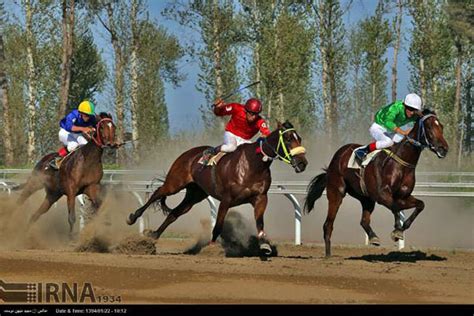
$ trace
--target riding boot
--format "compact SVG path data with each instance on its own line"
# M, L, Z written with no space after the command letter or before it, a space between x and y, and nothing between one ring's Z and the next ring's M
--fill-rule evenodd
M206 149L203 153L203 158L202 163L205 165L207 165L209 161L213 156L217 155L220 151L220 146L216 146L218 147L213 147Z
M65 157L57 156L52 160L50 161L49 166L54 169L56 170L60 170L59 169L62 159Z
M54 159L50 161L49 166L52 168L58 171L63 158L66 156L67 156L68 152L66 148L65 147L61 147L63 148L59 149L58 154Z
M368 153L372 152L372 151L376 150L376 148L375 143L370 143L370 144L365 146L361 148L356 150L355 153L356 157L360 160L358 161L361 162L364 160Z
M365 146L356 150L355 153L355 155L359 161L360 162L362 162L367 154L368 154L369 150L368 144L367 146Z

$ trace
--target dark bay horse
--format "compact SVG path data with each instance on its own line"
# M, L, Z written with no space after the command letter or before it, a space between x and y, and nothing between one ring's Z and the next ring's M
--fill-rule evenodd
M31 224L38 220L40 216L48 211L53 203L54 203L63 195L67 195L68 217L71 233L75 222L75 197L84 193L89 197L96 211L101 204L100 195L100 182L103 175L102 158L103 148L108 147L116 147L115 140L115 127L112 121L110 114L102 113L96 117L98 121L93 135L89 136L90 140L87 144L79 148L64 158L58 171L49 167L49 163L58 153L50 153L44 156L35 166L31 174L26 183L20 186L22 190L21 194L17 202L18 205L22 205L32 194L42 188L46 190L46 196L41 205L31 217L29 223Z
M361 146L357 144L348 144L341 147L334 155L326 172L314 177L310 183L304 209L309 213L313 209L315 201L321 197L325 188L329 204L327 217L323 227L324 235L326 256L331 256L331 245L330 240L336 215L346 193L359 200L362 206L362 212L361 225L369 237L370 244L380 245L380 241L370 226L370 217L376 202L385 206L393 212L395 219L395 229L390 236L395 241L403 238L403 231L409 228L415 219L424 208L424 202L411 195L415 185L415 168L423 149L427 147L440 158L444 158L448 151L448 145L443 135L443 127L434 112L425 109L419 116L411 132L399 143L394 145L390 148L391 152L381 151L365 168L363 174L357 169L348 168L348 163L354 149ZM402 225L400 219L400 211L412 208L416 208L409 218ZM361 174L363 179L361 186Z
M195 147L185 152L175 160L170 169L162 186L153 193L145 205L130 214L127 223L131 226L153 202L160 201L163 212L168 215L161 226L150 234L151 237L158 239L165 229L179 217L189 211L193 205L205 199L210 195L220 201L216 223L212 233L212 242L216 241L222 230L224 219L229 208L248 203L252 203L261 250L267 254L271 254L271 248L265 240L264 225L264 214L268 199L267 195L271 182L271 176L270 167L273 159L280 159L291 165L297 173L304 171L306 167L305 149L301 145L301 138L291 124L288 121L282 124L278 123L278 128L265 138L253 143L240 145L236 151L223 156L216 167L204 166L198 162L207 146ZM171 209L165 204L166 197L177 193L183 189L187 190L182 202L175 209Z

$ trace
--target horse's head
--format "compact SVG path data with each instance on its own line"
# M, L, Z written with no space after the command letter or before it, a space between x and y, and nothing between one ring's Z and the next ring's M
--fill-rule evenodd
M100 147L108 147L106 146L112 147L116 146L115 141L115 126L113 122L111 114L103 112L101 112L97 117L96 131L92 138L93 141Z
M440 158L444 158L448 151L449 146L443 135L443 126L434 112L426 108L419 116L414 129L416 132L416 140L420 143L422 147L428 147L432 151Z
M277 130L274 131L267 137L269 140L273 138L273 142L276 143L273 149L276 155L277 156L273 158L278 158L283 161L290 164L294 168L297 173L303 172L307 166L308 162L305 156L306 149L300 145L302 140L291 123L287 121L283 123L278 122Z

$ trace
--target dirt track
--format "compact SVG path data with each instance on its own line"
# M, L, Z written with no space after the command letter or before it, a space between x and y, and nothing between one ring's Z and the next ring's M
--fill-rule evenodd
M279 255L262 262L259 257L243 258L226 258L220 246L205 248L198 255L186 255L182 253L194 242L190 239L164 239L157 242L157 255L131 255L108 253L79 253L67 248L60 250L0 250L0 278L8 282L20 281L27 282L92 282L96 295L120 295L123 303L330 303L474 303L474 251L421 250L417 252L413 250L395 254L389 254L394 249L333 246L334 256L330 259L323 258L323 248L319 245L294 246L289 244L277 244Z

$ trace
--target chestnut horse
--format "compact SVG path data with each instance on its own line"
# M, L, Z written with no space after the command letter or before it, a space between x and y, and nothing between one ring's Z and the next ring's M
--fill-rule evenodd
M42 188L46 190L46 196L41 205L31 217L29 223L31 224L38 220L39 217L50 209L51 205L64 195L67 195L68 219L71 234L75 221L75 197L84 193L89 197L96 211L101 204L100 195L100 182L103 175L102 158L103 148L108 147L118 147L115 143L115 127L112 121L110 114L102 113L96 117L98 121L93 135L89 136L90 140L87 144L74 151L64 158L58 171L48 166L50 162L58 153L50 153L44 156L35 166L27 182L19 187L22 191L17 203L18 205L22 205L32 194Z
M363 173L356 169L348 168L348 163L354 149L361 145L355 144L348 144L341 147L334 155L326 171L312 179L308 187L308 192L304 208L308 213L313 209L315 201L321 197L325 188L329 204L327 217L323 227L325 244L325 251L328 258L331 254L331 244L330 240L336 215L346 193L359 200L362 206L362 216L360 224L368 235L370 244L380 246L380 241L370 225L370 217L376 202L385 206L393 212L395 220L395 229L390 236L395 241L403 238L403 231L407 230L419 214L424 208L424 202L411 195L415 185L415 169L421 153L426 146L440 158L444 158L448 151L448 145L443 135L443 126L439 121L435 113L425 109L419 116L412 130L401 142L392 146L390 151L382 151L364 168ZM401 225L400 216L400 211L411 208L415 208L414 212Z
M175 160L170 169L162 186L155 191L144 205L128 216L127 223L131 226L153 202L160 201L162 209L167 216L163 223L157 230L150 233L150 237L158 239L165 229L179 217L189 211L193 205L205 199L210 195L220 201L216 223L212 233L212 242L214 243L221 233L225 217L229 208L248 203L254 207L254 212L261 251L267 255L271 254L271 248L265 238L264 225L264 214L268 199L267 195L271 182L270 166L274 159L280 159L291 165L297 173L304 171L306 167L305 149L301 145L301 138L291 124L287 120L284 124L278 123L278 128L265 138L260 139L253 143L240 145L236 150L223 156L215 167L208 166L204 167L199 161L203 152L208 146L195 147L185 152ZM177 193L186 188L184 200L175 209L171 209L165 204L166 197Z

